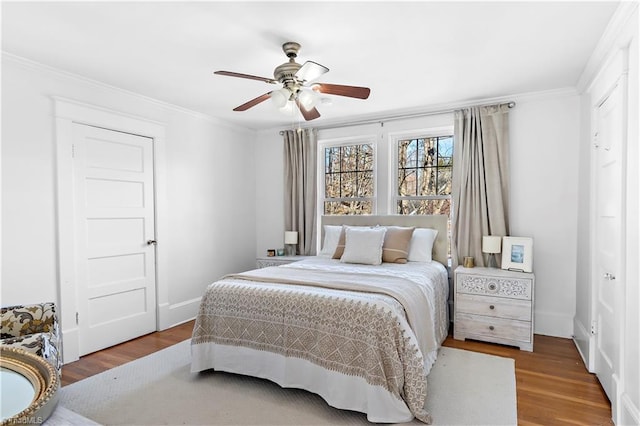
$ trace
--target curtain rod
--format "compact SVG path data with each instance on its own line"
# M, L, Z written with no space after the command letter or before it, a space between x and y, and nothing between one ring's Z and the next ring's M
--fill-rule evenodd
M339 124L314 127L318 130L331 129L346 127L379 123L384 124L385 122L392 121L436 115L450 113L454 112L465 107L460 107L458 108L418 113L392 116L382 119L371 119ZM514 108L516 105L514 101L498 104L499 105L506 105L510 108ZM279 134L283 135L285 131L280 131ZM489 105L479 105L482 106L491 106Z

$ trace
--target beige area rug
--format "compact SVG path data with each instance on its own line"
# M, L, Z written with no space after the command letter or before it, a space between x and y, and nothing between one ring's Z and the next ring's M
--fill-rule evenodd
M295 389L285 389L270 381L220 372L190 373L190 341L187 340L164 350L65 387L60 390L60 405L98 423L112 425L293 425L369 425L364 414L331 408L318 395ZM443 347L429 376L427 407L436 425L516 425L517 419L514 361L510 359ZM415 420L411 424L423 424Z

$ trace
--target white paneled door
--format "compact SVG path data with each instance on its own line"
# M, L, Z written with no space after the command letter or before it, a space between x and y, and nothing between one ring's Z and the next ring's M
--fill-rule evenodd
M622 205L624 158L623 111L624 107L622 90L619 83L596 110L597 126L597 134L595 144L595 235L594 270L595 299L594 316L596 328L595 372L610 400L615 404L618 380L620 376L620 337L624 292L621 271L622 235Z
M156 297L155 258L153 142L150 138L79 124L73 124L73 149L76 277L77 281L79 346L80 356L96 351L156 330Z

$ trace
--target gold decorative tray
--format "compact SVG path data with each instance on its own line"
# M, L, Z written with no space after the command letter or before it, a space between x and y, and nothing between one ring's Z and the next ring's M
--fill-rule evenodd
M54 367L44 359L19 348L8 346L0 346L0 368L2 376L0 383L3 400L1 416L1 426L8 425L41 424L49 417L57 405L58 399L57 391L60 383L57 372ZM6 408L4 398L10 398L21 390L26 391L28 395L13 399L20 405ZM27 402L31 396L31 403ZM32 388L32 396L29 384Z

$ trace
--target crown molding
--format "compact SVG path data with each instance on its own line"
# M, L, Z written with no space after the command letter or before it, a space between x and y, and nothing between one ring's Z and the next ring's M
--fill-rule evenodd
M590 57L576 85L579 94L585 92L596 78L603 65L612 58L615 54L616 47L620 48L629 43L632 37L638 37L636 21L635 34L631 31L628 25L635 12L637 11L639 2L636 0L631 1L621 1L614 13Z
M120 95L129 96L154 105L155 106L167 110L184 114L220 126L226 127L232 130L245 132L256 133L253 129L230 123L219 118L150 97L96 80L77 74L63 70L2 50L1 52L2 60L11 62L26 69L41 73L48 74L67 79L96 88L107 90Z

